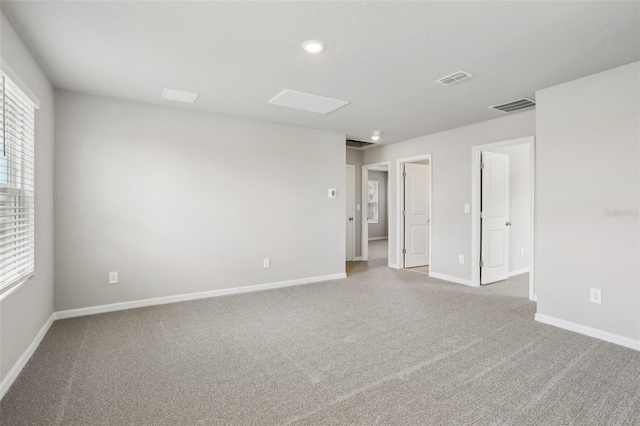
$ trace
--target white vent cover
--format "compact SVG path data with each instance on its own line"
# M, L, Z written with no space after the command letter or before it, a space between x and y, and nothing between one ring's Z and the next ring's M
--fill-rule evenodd
M522 98L502 104L488 107L506 113L523 109L535 106L535 101L531 99L527 98Z
M350 103L345 101L311 94L293 90L286 89L268 101L269 104L295 109L322 114L327 114L336 110Z
M449 86L455 84L473 77L473 75L465 71L461 70L459 71L444 77L437 80L435 82L444 86Z

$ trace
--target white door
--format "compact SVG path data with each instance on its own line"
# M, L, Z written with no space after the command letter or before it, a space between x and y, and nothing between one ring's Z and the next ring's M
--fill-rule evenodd
M508 279L509 229L509 155L486 152L481 152L481 159L481 273L481 285Z
M429 235L429 165L406 163L404 170L404 252L404 266L407 268L428 265L429 259L428 247Z
M354 221L355 185L355 166L347 166L346 169L346 261L353 261L354 245L354 236L355 226Z

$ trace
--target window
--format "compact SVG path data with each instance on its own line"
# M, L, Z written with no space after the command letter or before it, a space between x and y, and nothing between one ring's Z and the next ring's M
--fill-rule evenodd
M34 274L35 243L34 218L34 130L35 108L34 103L4 74L0 72L0 223L0 293L24 281Z
M368 223L378 223L378 180L368 180L368 200L367 219Z

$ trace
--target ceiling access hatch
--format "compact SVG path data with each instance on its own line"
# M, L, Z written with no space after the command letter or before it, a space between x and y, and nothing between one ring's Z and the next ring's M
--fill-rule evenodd
M522 98L502 104L488 107L496 110L506 113L533 107L535 106L535 101L531 99L527 98Z
M268 101L269 104L321 114L328 114L350 103L349 102L293 90L286 89Z
M346 146L349 147L358 148L362 148L367 147L372 145L376 145L377 144L372 142L358 141L360 140L347 139L346 142Z

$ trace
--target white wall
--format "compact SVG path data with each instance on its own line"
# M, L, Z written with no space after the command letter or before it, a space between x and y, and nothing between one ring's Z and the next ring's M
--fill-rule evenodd
M530 250L530 169L530 146L526 144L517 145L498 148L493 148L488 151L509 155L509 220L512 224L509 231L509 272L518 271L522 272L529 268Z
M327 188L337 188L339 194L345 194L345 134L260 122L58 91L56 95L56 311L126 301L345 273L345 198L328 199ZM107 279L110 270L120 271L120 284L108 286ZM271 269L263 269L262 260L271 257Z
M362 183L362 151L358 151L353 149L346 149L346 164L353 165L355 166L355 201L356 205L360 204L362 209ZM355 256L359 258L362 254L362 216L361 211L355 211L355 225L356 235L354 243L355 247Z
M35 184L36 196L35 219L35 276L20 286L0 297L0 380L4 379L53 313L54 267L53 238L53 167L54 131L54 94L51 85L4 15L2 13L0 29L1 33L0 55L2 59L40 101L41 107L35 114Z
M640 62L631 64L537 92L536 193L536 242L535 265L538 314L572 322L636 340L640 339L640 237L640 227L638 218L640 183ZM593 304L589 301L589 288L601 288L602 305ZM607 216L607 210L618 210L625 216Z
M388 237L388 222L387 203L388 199L387 190L388 172L369 170L368 173L368 180L378 180L378 223L368 223L368 239L374 238Z
M391 223L389 241L392 250L390 263L398 264L397 251L398 238L396 225L397 221L397 196L398 173L396 160L431 153L432 157L432 239L430 268L432 272L464 280L471 280L471 267L469 262L471 251L471 215L464 212L464 204L471 204L471 146L514 139L533 135L535 130L535 111L526 111L436 134L421 137L402 142L364 151L363 164L370 164L392 160L389 175L389 219ZM465 264L459 264L458 254L463 254L466 260Z

